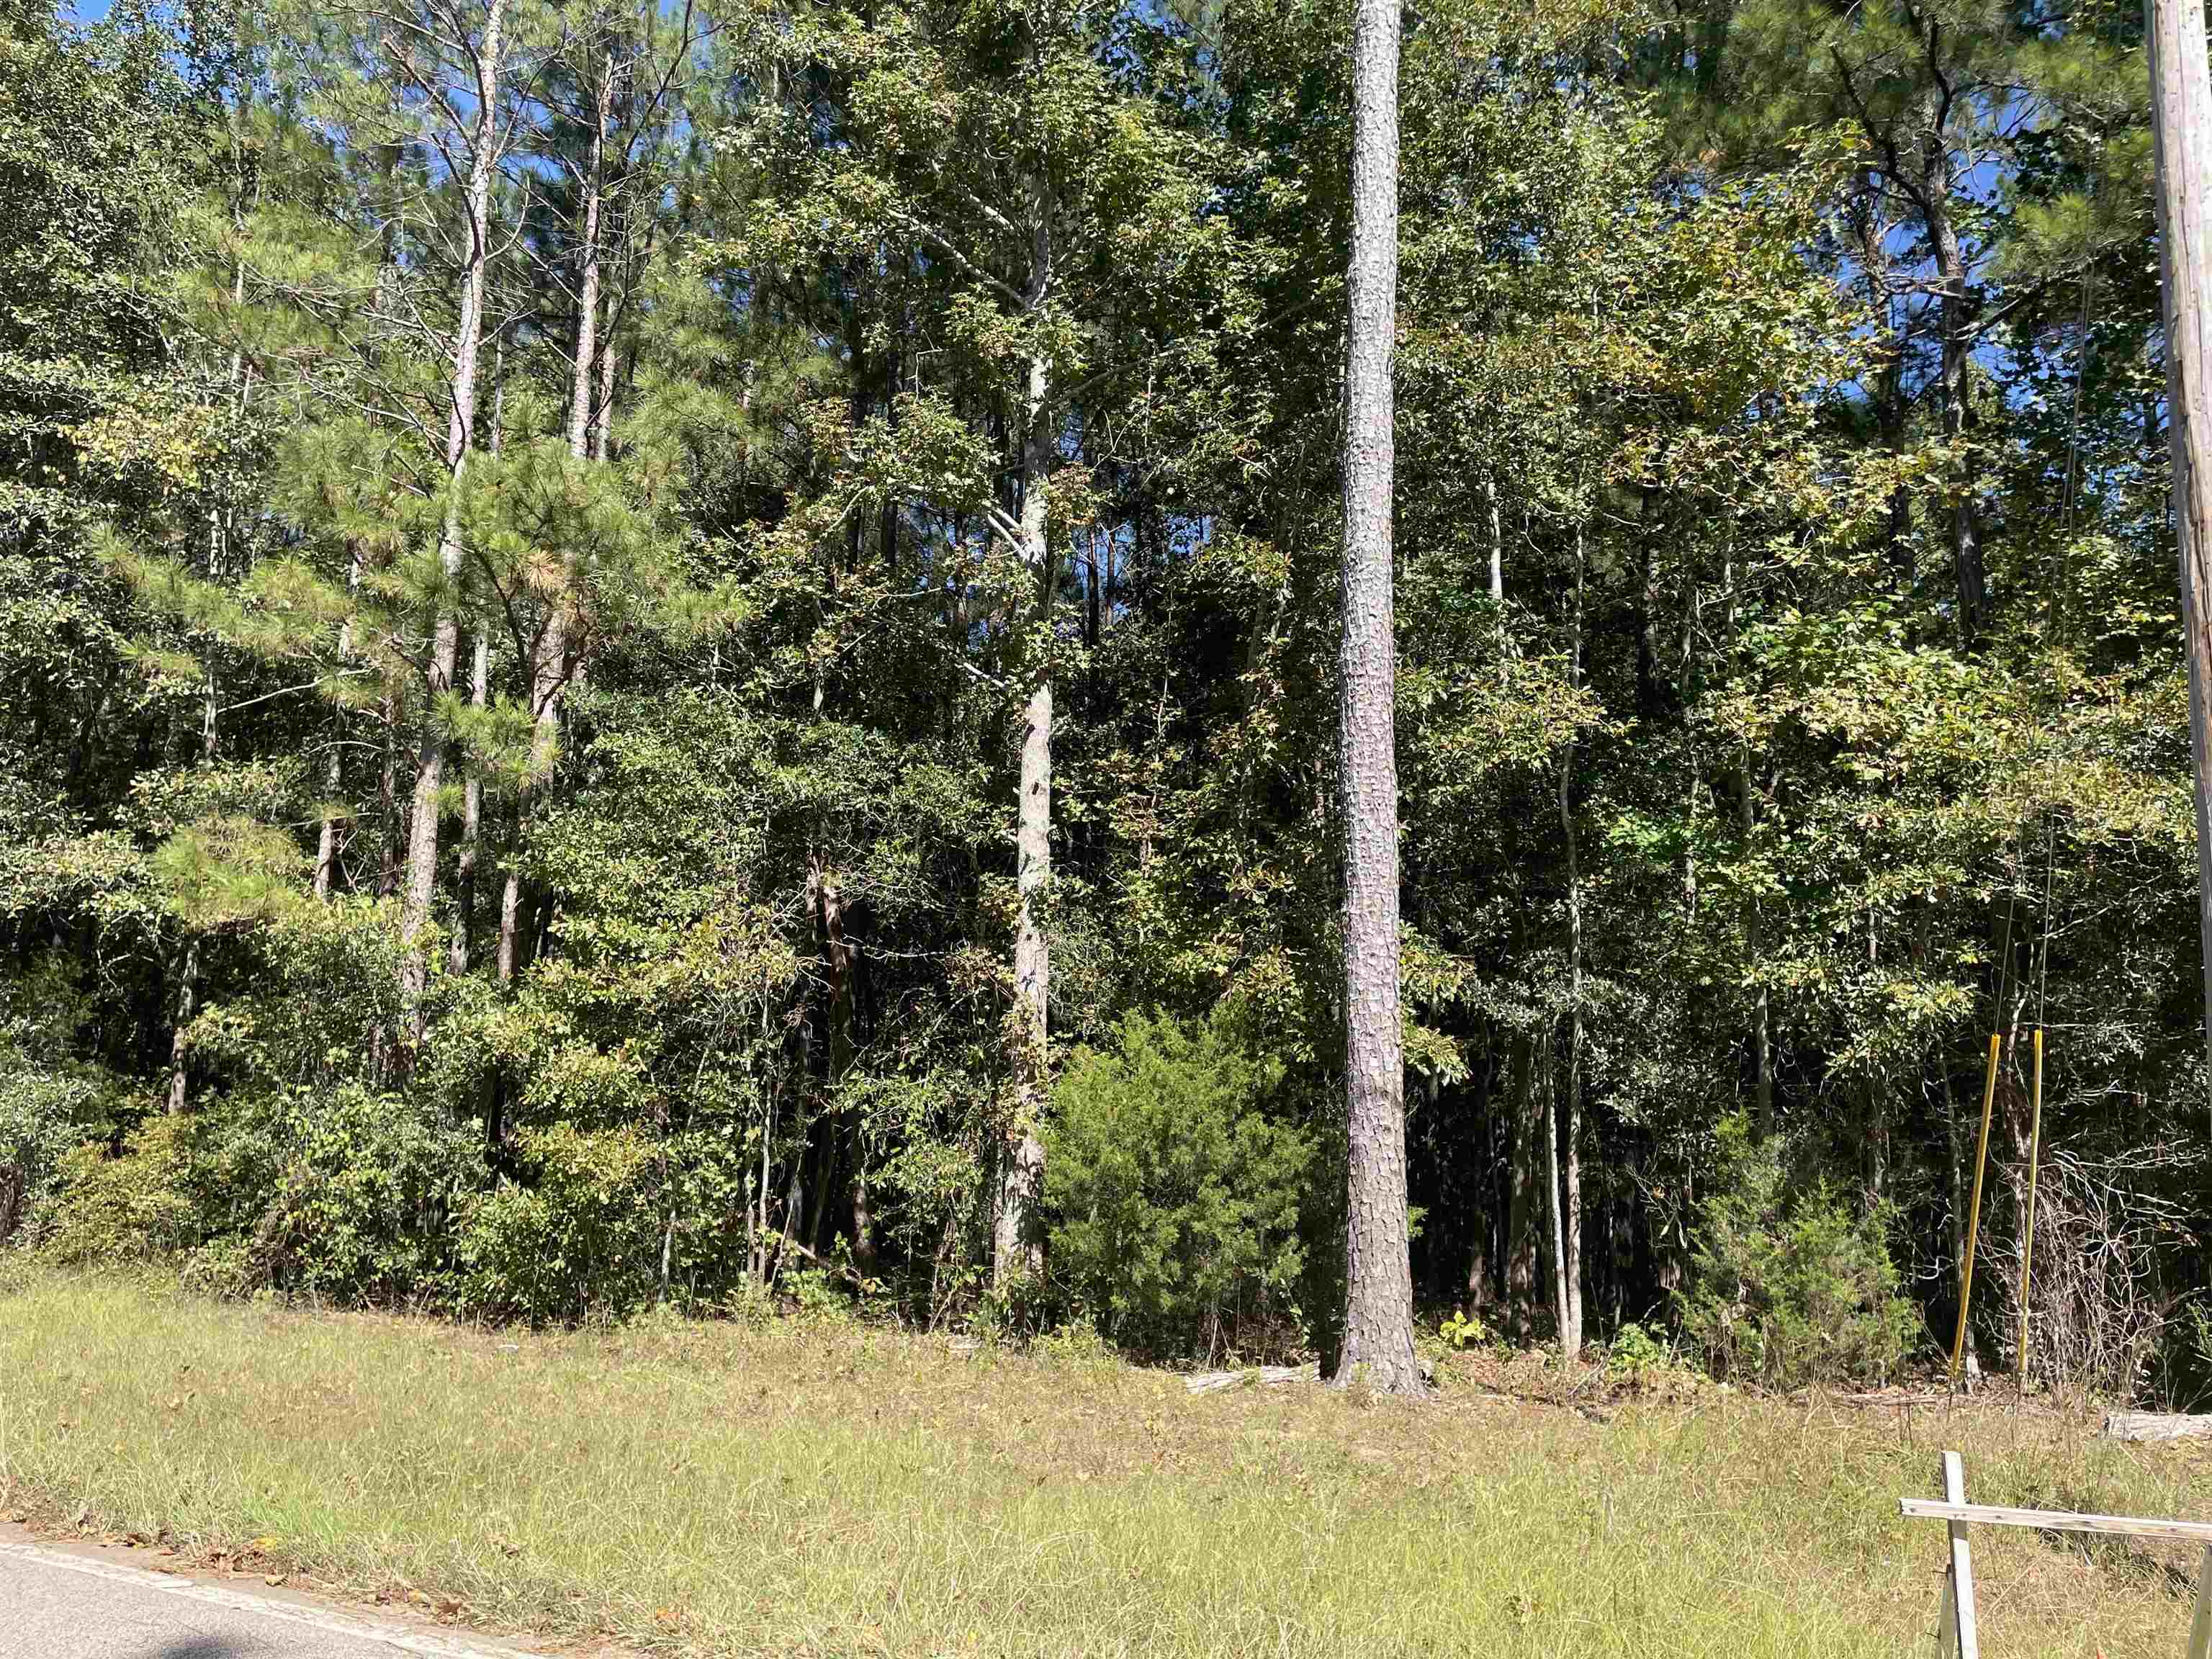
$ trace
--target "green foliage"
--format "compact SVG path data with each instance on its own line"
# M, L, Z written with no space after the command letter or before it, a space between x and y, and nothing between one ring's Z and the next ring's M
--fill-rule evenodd
M241 1115L235 1133L264 1133L282 1149L270 1172L276 1186L250 1233L252 1279L282 1291L340 1303L391 1302L425 1293L446 1257L451 1215L461 1197L481 1183L481 1152L473 1135L445 1122L420 1098L373 1091L354 1085L323 1096L292 1091L274 1102L266 1115Z
M299 903L306 862L289 833L231 814L183 825L158 848L149 862L152 872L183 917L194 926L210 927L271 919Z
M1632 1322L1613 1333L1605 1344L1605 1366L1607 1385L1617 1392L1656 1396L1692 1394L1708 1384L1705 1376L1662 1334L1656 1334Z
M477 1313L544 1322L626 1312L650 1304L672 1284L686 1295L715 1294L735 1283L744 1237L732 1237L727 1222L739 1204L732 1190L735 1171L698 1158L703 1149L696 1143L670 1148L631 1128L588 1132L562 1124L522 1133L517 1146L522 1180L501 1180L470 1202L456 1237L453 1296L459 1305Z
M91 1080L54 1072L11 1048L0 1048L0 1245L10 1242L21 1230L35 1240L47 1222L47 1212L65 1184L72 1152L95 1130L100 1091Z
M1447 1348L1459 1352L1484 1346L1494 1340L1495 1334L1480 1318L1463 1310L1455 1310L1439 1325L1438 1336Z
M760 1310L797 1294L925 1322L1036 1334L1069 1316L1150 1352L1289 1347L1341 1310L1340 879L1335 747L1348 62L1342 3L1083 8L963 0L739 7L682 41L674 21L510 12L476 403L465 465L448 453L465 296L455 273L480 28L399 12L406 62L360 14L118 7L96 24L0 4L0 1230L79 1255L159 1254L210 1287L568 1321L662 1303ZM1714 1364L1741 1375L1881 1365L1895 1285L1952 1282L1951 1211L1984 1037L2032 978L2052 1021L2045 1134L2130 1218L2097 1282L2201 1291L2207 1194L2184 1162L2203 1091L2188 771L2140 48L2124 15L1729 0L1686 13L1437 2L1407 35L1401 72L1395 603L1412 1263L1425 1306L1521 1336L1542 1328L1540 1106L1578 1122L1589 1305L1644 1308L1702 1250ZM1002 1284L992 1241L1009 1135L1036 1116L1053 1143L1046 1273ZM599 373L573 406L590 99L609 51L623 59L600 220ZM1014 822L1030 693L1052 691L1049 879L1024 884ZM1011 948L1025 909L1049 949L1047 1045L1030 1044ZM1789 1151L1790 1179L1759 1188L1715 1126L1747 1109ZM1891 1279L1856 1194L1895 1205ZM1982 627L1959 610L1970 546L1990 594ZM444 746L441 787L416 808L418 763ZM186 1123L144 1121L181 1080ZM447 626L457 672L425 672Z
M1047 1146L1046 1203L1052 1218L1048 1257L1053 1273L1111 1340L1151 1354L1253 1353L1297 1341L1299 1313L1291 1299L1305 1257L1297 1224L1313 1159L1311 1137L1268 1113L1283 1077L1279 1063L1255 1056L1219 1022L1195 1024L1136 1013L1117 1025L1107 1047L1079 1050L1059 1082Z
M119 1155L110 1156L98 1144L82 1144L65 1155L45 1249L56 1261L75 1264L146 1261L192 1247L202 1241L202 1215L191 1177L198 1126L191 1120L161 1115L149 1120L125 1139Z
M1920 1322L1911 1304L1898 1295L1899 1276L1885 1241L1891 1214L1884 1206L1856 1214L1822 1182L1796 1188L1784 1176L1778 1146L1753 1144L1741 1118L1723 1124L1721 1172L1701 1209L1691 1284L1681 1304L1685 1333L1717 1376L1781 1388L1887 1380L1909 1354Z

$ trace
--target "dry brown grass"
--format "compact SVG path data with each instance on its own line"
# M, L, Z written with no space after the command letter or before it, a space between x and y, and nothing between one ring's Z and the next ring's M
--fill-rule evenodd
M168 1534L192 1554L240 1551L365 1595L420 1588L470 1621L556 1634L602 1633L679 1654L1368 1654L1856 1656L1909 1651L1940 1595L1941 1529L1896 1517L1900 1492L1931 1492L1936 1449L1963 1449L1976 1498L2168 1515L2204 1513L2203 1452L2104 1443L2077 1414L1868 1411L1833 1401L1758 1401L1725 1395L1607 1406L1601 1423L1570 1407L1486 1397L1498 1383L1545 1381L1454 1364L1433 1402L1364 1401L1306 1386L1189 1396L1176 1377L1105 1362L1027 1358L849 1327L653 1322L620 1332L534 1334L213 1304L137 1281L33 1274L0 1299L0 1487L46 1525ZM1979 1539L1985 1653L2113 1658L2178 1651L2186 1628L2185 1557L1992 1532Z

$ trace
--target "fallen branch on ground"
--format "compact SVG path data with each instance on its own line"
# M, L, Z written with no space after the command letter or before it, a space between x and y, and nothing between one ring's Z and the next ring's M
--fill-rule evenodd
M1288 1383L1318 1380L1317 1366L1309 1364L1301 1366L1267 1366L1195 1374L1186 1378L1187 1390L1194 1395L1240 1386L1277 1386Z

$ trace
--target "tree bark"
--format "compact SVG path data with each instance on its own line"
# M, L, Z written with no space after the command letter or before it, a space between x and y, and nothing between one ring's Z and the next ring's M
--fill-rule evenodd
M170 1078L167 1106L169 1115L181 1115L186 1107L189 1061L186 1031L196 1011L201 942L197 932L188 940L180 969L180 980L175 1029L173 1035Z
M1559 1103L1559 1121L1551 1128L1554 1263L1553 1287L1556 1327L1563 1354L1571 1359L1581 1351L1583 1320L1579 1136L1583 1036L1583 921L1577 837L1571 798L1576 745L1571 738L1562 757L1559 774L1557 803L1566 873L1566 951L1569 985L1566 1078ZM1583 532L1578 527L1576 538L1576 574L1571 617L1570 685L1579 687L1582 663L1586 544Z
M568 436L571 456L580 461L590 458L594 413L595 377L599 369L597 331L602 273L600 245L605 145L613 92L612 51L607 48L600 56L594 101L594 123L588 143L579 232L579 287Z
M324 804L321 811L313 890L318 901L328 902L334 891L338 859L338 819L335 808L343 783L343 735L346 724L342 714L335 721L335 734L325 768ZM350 614L342 623L338 644L338 659L341 668L351 659L353 641L353 623ZM348 575L349 599L358 594L362 566L357 547L350 554Z
M501 39L505 0L489 0L481 42L474 53L476 106L466 204L468 252L454 349L446 460L451 481L438 551L441 570L449 589L459 579L464 555L459 538L460 489L474 424L477 370L490 248L489 201L498 157ZM434 888L440 840L439 795L443 781L446 735L437 702L451 690L458 659L459 617L449 598L440 596L428 672L402 908L399 1000L410 1036L417 1045L423 1036L428 963L428 926Z
M1017 1109L1005 1149L994 1212L994 1275L995 1284L1042 1267L1033 1218L1043 1177L1044 1151L1038 1135L1049 1085L1048 1023L1050 951L1041 915L1051 875L1050 840L1054 696L1045 638L1058 583L1047 525L1047 487L1055 452L1049 365L1041 339L1029 358L1020 453L1019 553L1037 582L1030 688L1024 714L1017 813L1018 917L1014 953ZM1051 195L1040 179L1032 191L1030 269L1024 295L1028 316L1038 325L1053 287L1054 256Z
M1047 1087L1049 944L1042 924L1042 889L1049 878L1052 687L1042 678L1033 687L1024 712L1017 836L1019 909L1015 945L1016 1018L1019 1023L1017 1060L1018 1115L1007 1149L994 1230L994 1276L999 1282L1042 1265L1033 1231L1033 1212L1042 1179L1044 1152L1037 1133Z
M479 859L482 823L483 785L481 768L471 760L465 769L462 830L456 869L456 920L449 960L450 971L457 976L467 974L472 956L477 874ZM489 632L480 622L474 632L471 653L471 704L479 713L488 707L489 663ZM488 437L488 451L495 457L500 452L504 398L503 347L495 356L492 409Z
M2195 0L2146 0L2168 387L2168 429L2190 696L2199 876L2200 943L2206 1012L2208 1081L2212 1081L2212 325L2204 313L2212 292L2212 71L2208 71L2205 15Z
M1397 90L1401 23L1398 0L1358 0L1353 44L1352 220L1345 419L1342 629L1340 657L1340 781L1346 855L1345 945L1347 1121L1347 1291L1342 1342L1334 1380L1399 1394L1422 1386L1413 1352L1399 969L1398 807L1395 750L1395 634L1393 587L1394 391L1399 148Z
M611 49L602 55L580 210L578 295L567 429L569 456L579 464L592 459L595 445L602 449L612 397L611 377L602 372L612 354L601 349L599 332L605 145L614 88ZM547 598L548 611L532 653L530 702L533 727L533 770L550 766L559 744L559 702L574 669L570 583L564 580L560 592ZM495 967L501 984L511 985L520 961L520 933L524 896L519 845L527 830L535 788L526 775L517 789L517 844L502 885Z
M1494 473L1486 479L1486 492L1490 537L1488 580L1488 594L1493 605L1502 607L1504 600L1502 519L1497 481Z

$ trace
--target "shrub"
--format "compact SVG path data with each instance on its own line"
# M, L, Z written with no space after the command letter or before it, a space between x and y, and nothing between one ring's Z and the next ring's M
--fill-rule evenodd
M343 1303L387 1301L423 1293L431 1287L448 1248L450 1219L462 1195L483 1178L483 1157L473 1133L443 1121L432 1106L413 1097L347 1086L326 1095L289 1094L276 1102L274 1139L285 1150L282 1169L252 1233L251 1277L253 1282ZM204 1182L212 1194L222 1172L210 1166ZM252 1161L251 1147L235 1149L242 1160Z
M73 1147L87 1138L99 1092L91 1082L76 1077L51 1074L33 1066L14 1049L0 1049L0 1245L27 1228L35 1236L37 1219L58 1194L64 1184L64 1160Z
M1685 1333L1716 1375L1779 1388L1884 1379L1906 1358L1917 1323L1911 1304L1896 1294L1899 1277L1886 1247L1887 1209L1856 1213L1824 1185L1791 1190L1774 1144L1753 1145L1740 1117L1723 1123L1718 1183L1705 1202L1690 1289L1683 1302Z
M504 1181L471 1203L459 1241L457 1289L462 1305L474 1311L542 1322L580 1318L595 1311L625 1310L652 1301L657 1290L665 1206L656 1199L660 1163L653 1140L633 1129L586 1132L564 1123L520 1134L517 1145L530 1184Z
M1707 1383L1705 1377L1682 1358L1670 1342L1631 1322L1616 1331L1605 1346L1606 1382L1610 1389L1619 1393L1661 1396L1692 1393Z
M460 1193L483 1178L483 1160L473 1136L411 1098L349 1086L327 1093L301 1091L223 1098L190 1115L150 1117L125 1138L118 1157L89 1143L66 1154L46 1246L61 1261L103 1263L176 1256L194 1286L231 1295L269 1288L344 1303L390 1301L428 1292L436 1286L450 1243L449 1218Z
M1297 1329L1297 1315L1289 1298L1304 1261L1297 1229L1301 1194L1312 1160L1311 1141L1297 1127L1270 1120L1265 1108L1280 1084L1280 1066L1256 1058L1216 1023L1196 1027L1138 1015L1122 1022L1106 1048L1079 1050L1060 1079L1048 1137L1045 1207L1051 1220L1048 1260L1053 1275L1111 1341L1153 1354L1214 1354L1226 1348L1279 1345Z
M191 1182L191 1119L162 1116L151 1118L127 1137L121 1155L109 1158L97 1143L76 1146L63 1157L49 1250L57 1259L71 1263L111 1263L152 1260L198 1243L201 1227Z

